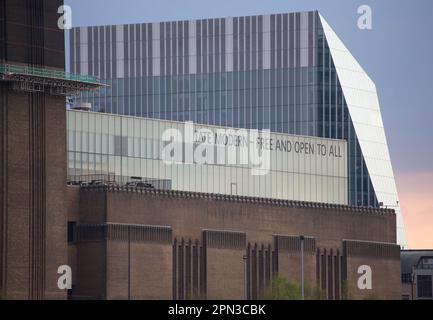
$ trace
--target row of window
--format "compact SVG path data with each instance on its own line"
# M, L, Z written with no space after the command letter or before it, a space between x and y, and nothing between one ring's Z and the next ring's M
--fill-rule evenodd
M247 71L219 72L204 74L177 75L146 77L138 77L107 79L101 81L114 87L131 87L138 83L140 83L144 89L153 88L161 88L161 91L168 87L167 91L173 90L173 92L192 91L200 91L227 89L235 89L279 87L287 87L307 85L311 85L319 81L332 84L337 80L331 69L323 70L318 70L314 67L304 68L282 69L264 69Z
M224 165L203 165L193 164L167 165L160 160L115 156L99 155L87 153L68 152L68 176L109 175L150 178L165 180L170 180L173 189L179 190L225 194L232 194L232 183L236 184L236 194L245 196L264 197L280 199L321 202L341 204L347 204L347 178L341 177L270 170L266 175L253 175L251 169L241 167Z

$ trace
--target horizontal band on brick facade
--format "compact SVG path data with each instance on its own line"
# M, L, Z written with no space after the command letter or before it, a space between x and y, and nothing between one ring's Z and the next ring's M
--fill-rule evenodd
M139 242L162 243L172 244L172 230L170 227L162 226L144 225L126 224L104 223L106 224L81 224L76 226L75 233L77 242L98 241L107 240Z
M396 244L391 243L373 242L364 241L348 240L343 240L343 248L345 256L359 256L383 258L394 259L400 260L400 246Z
M237 249L241 249L245 250L246 246L246 233L242 232L229 231L211 230L203 230L203 240L206 246L210 248L220 248Z
M378 215L383 215L387 216L396 214L393 209L377 208L361 206L357 206L343 205L323 203L302 201L286 200L256 197L252 197L206 193L172 190L150 189L121 186L82 186L81 189L90 191L123 192L161 196L167 197L215 200L254 204L296 208L307 208L346 211L353 213L368 213Z
M279 251L294 251L296 252L301 250L301 245L300 236L274 235L274 244L275 248ZM311 237L304 237L304 251L308 252L308 251L312 252L316 252L316 242L315 238Z

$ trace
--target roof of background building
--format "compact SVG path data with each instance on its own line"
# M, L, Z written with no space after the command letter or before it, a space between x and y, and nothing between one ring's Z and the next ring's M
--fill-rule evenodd
M273 12L269 13L244 15L226 16L210 17L194 18L176 19L166 20L162 20L144 21L124 23L106 24L83 24L78 26L74 26L71 30L83 28L94 27L119 26L134 25L149 24L168 23L191 22L210 20L230 19L239 18L247 18L269 16L276 16L290 14L303 14L312 13L319 14L319 10L301 10L297 11L289 10L290 11Z
M401 253L401 273L411 273L412 271L412 267L418 264L419 260L423 257L428 256L433 257L433 249L427 249L425 250L402 250Z

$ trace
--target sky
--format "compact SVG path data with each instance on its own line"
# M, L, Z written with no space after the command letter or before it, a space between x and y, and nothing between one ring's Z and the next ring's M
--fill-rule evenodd
M433 30L433 0L360 0L188 0L64 0L72 9L72 26L106 25L224 17L317 10L321 13L347 47L376 84L386 133L409 241L410 248L433 248L433 38L430 34ZM358 9L362 5L369 5L372 10L372 30L362 30L357 27Z

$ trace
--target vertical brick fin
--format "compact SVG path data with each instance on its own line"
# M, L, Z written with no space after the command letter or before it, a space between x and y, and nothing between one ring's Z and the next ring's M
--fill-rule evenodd
M26 19L27 19L27 33L28 53L28 64L33 65L39 66L44 65L45 56L44 54L45 48L40 45L45 43L45 37L44 32L40 32L44 27L44 20L45 16L44 11L43 0L27 0L27 7L28 7Z
M7 98L7 86L3 84L0 84L0 294L4 291L6 291L5 284L6 286L6 253L7 225L7 173L7 133ZM5 3L0 2L1 6Z
M340 300L345 298L345 282L347 279L345 275L346 273L345 261L340 249L330 248L318 248L316 252L316 286L325 292L327 300Z
M178 296L181 300L185 299L184 282L185 282L184 271L184 266L185 268L184 261L184 254L185 248L184 241L183 238L180 244L177 249L178 251L178 280L179 278L178 287Z
M192 278L191 273L192 269L191 266L192 248L192 244L190 240L189 241L185 243L184 258L184 262L185 268L184 266L185 273L184 271L185 278L185 282L184 280L185 286L185 298L187 299L191 299L192 297Z
M206 246L207 247L214 248L237 249L246 249L246 233L242 232L231 231L209 230L203 230L203 240Z
M318 279L320 289L326 291L327 285L326 286L327 276L326 269L327 271L326 260L327 250L325 249L318 249L317 258L318 259L317 263L320 270L319 271L319 281Z
M30 297L33 299L43 299L45 290L45 245L46 235L45 231L46 213L46 193L45 189L46 183L45 162L45 96L39 93L29 94L30 114L30 137L29 135L31 150L30 156L31 208L29 213L30 225L30 235L29 239L30 253Z
M327 275L328 280L327 293L327 299L329 300L333 300L334 297L333 292L333 272L334 268L333 261L333 250L331 249L329 250L329 254L327 257L327 268L328 266Z
M279 271L278 264L279 260L278 259L278 248L274 246L274 250L272 252L272 278L273 278L278 275Z
M204 246L200 246L200 257L201 265L199 271L200 269L200 275L199 279L200 283L199 286L200 298L205 299L207 299L207 254L205 248L205 244L202 245Z
M205 297L204 287L203 285L204 261L202 257L202 246L198 240L192 241L191 239L187 241L183 239L179 241L176 238L173 245L173 297L175 300L182 299L180 300L189 299L201 299Z
M292 251L296 252L301 250L301 245L300 236L274 235L274 244L278 251ZM316 252L316 242L315 238L306 236L304 239L304 251L314 253Z
M334 296L335 300L340 300L341 298L341 285L342 281L341 276L341 259L340 250L337 249L334 258L334 288L335 292Z
M203 262L201 255L201 251L202 247L199 243L197 239L192 247L192 298L201 298L204 293L200 290L200 282L201 284L200 276L203 272Z
M177 276L178 270L177 251L178 242L177 244L177 239L174 239L173 246L172 266L172 270L173 274L172 279L172 294L173 300L177 300L178 298L177 292L177 288L178 274Z
M356 256L375 257L386 259L400 259L400 246L396 244L392 243L372 242L364 241L348 240L344 240L343 245L344 257Z
M316 251L316 287L319 288L321 287L320 284L321 275L320 270L320 250L319 247Z
M346 299L347 297L347 288L347 277L348 279L347 272L347 257L344 252L344 249L343 252L341 256L340 255L341 272L340 270L341 278L341 287L340 291L341 295L341 299Z
M274 277L274 264L275 264L273 251L271 245L267 245L261 244L262 245L248 243L247 250L247 299L251 299L255 300L264 298L265 291L269 288L272 282L272 278Z
M257 244L253 245L255 246L252 246L250 263L251 277L251 297L254 301L258 299L258 295L257 290L258 292L257 269Z
M246 250L246 259L247 257L246 264L246 277L247 279L246 288L245 288L247 292L246 294L246 298L247 300L251 300L252 293L251 295L252 287L252 274L251 270L252 262L251 264L252 254L252 248L251 243L248 243Z
M3 62L6 58L6 1L4 0L0 0L0 62Z

